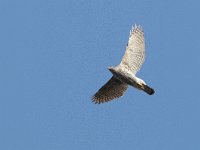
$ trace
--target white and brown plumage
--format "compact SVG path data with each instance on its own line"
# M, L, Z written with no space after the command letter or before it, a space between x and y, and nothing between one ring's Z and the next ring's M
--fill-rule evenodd
M99 104L105 102L118 98L123 95L126 90L127 90L128 86L129 85L134 87L145 92L150 95L154 94L154 89L150 88L143 80L137 77L136 78L136 74L139 70L144 62L145 58L145 48L144 33L141 26L136 25L131 29L129 38L125 53L120 64L118 66L114 67L110 67L108 68L111 72L113 75L109 81L102 87L100 88L96 94L92 97L93 101L94 102Z

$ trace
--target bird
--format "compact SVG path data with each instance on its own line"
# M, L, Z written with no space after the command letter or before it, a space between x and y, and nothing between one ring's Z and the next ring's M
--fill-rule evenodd
M108 82L104 85L92 96L92 100L95 104L99 104L110 101L114 99L116 99L124 95L125 91L127 90L128 86L131 86L139 90L141 90L145 92L150 95L153 95L155 92L155 90L149 86L141 79L136 76L136 74L140 69L145 60L145 45L144 32L141 25L137 25L135 24L131 29L128 41L124 55L121 60L120 64L114 67L108 67L108 69L112 74L112 76Z

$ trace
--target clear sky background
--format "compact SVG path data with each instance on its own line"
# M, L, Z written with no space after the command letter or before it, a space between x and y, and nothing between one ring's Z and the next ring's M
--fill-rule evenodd
M151 1L145 0L51 0L0 0L0 7L0 137L0 150L113 150L200 150L200 39L200 2L196 0L189 1L179 0ZM107 67L119 64L124 53L131 27L136 23L142 25L145 33L146 47L146 61L137 75L143 79L156 91L155 95L150 96L131 87L122 98L100 105L91 104L91 96L112 76Z

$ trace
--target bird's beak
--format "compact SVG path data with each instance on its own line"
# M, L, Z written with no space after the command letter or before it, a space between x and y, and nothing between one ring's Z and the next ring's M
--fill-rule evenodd
M108 67L108 70L111 70L112 67Z

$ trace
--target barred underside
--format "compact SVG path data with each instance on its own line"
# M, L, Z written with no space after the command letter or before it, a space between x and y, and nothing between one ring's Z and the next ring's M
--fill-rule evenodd
M122 67L126 68L131 71L135 74L138 72L142 65L145 59L145 46L144 37L144 33L141 26L136 26L136 24L134 28L133 26L130 32L129 40L127 45L125 53L120 64Z

